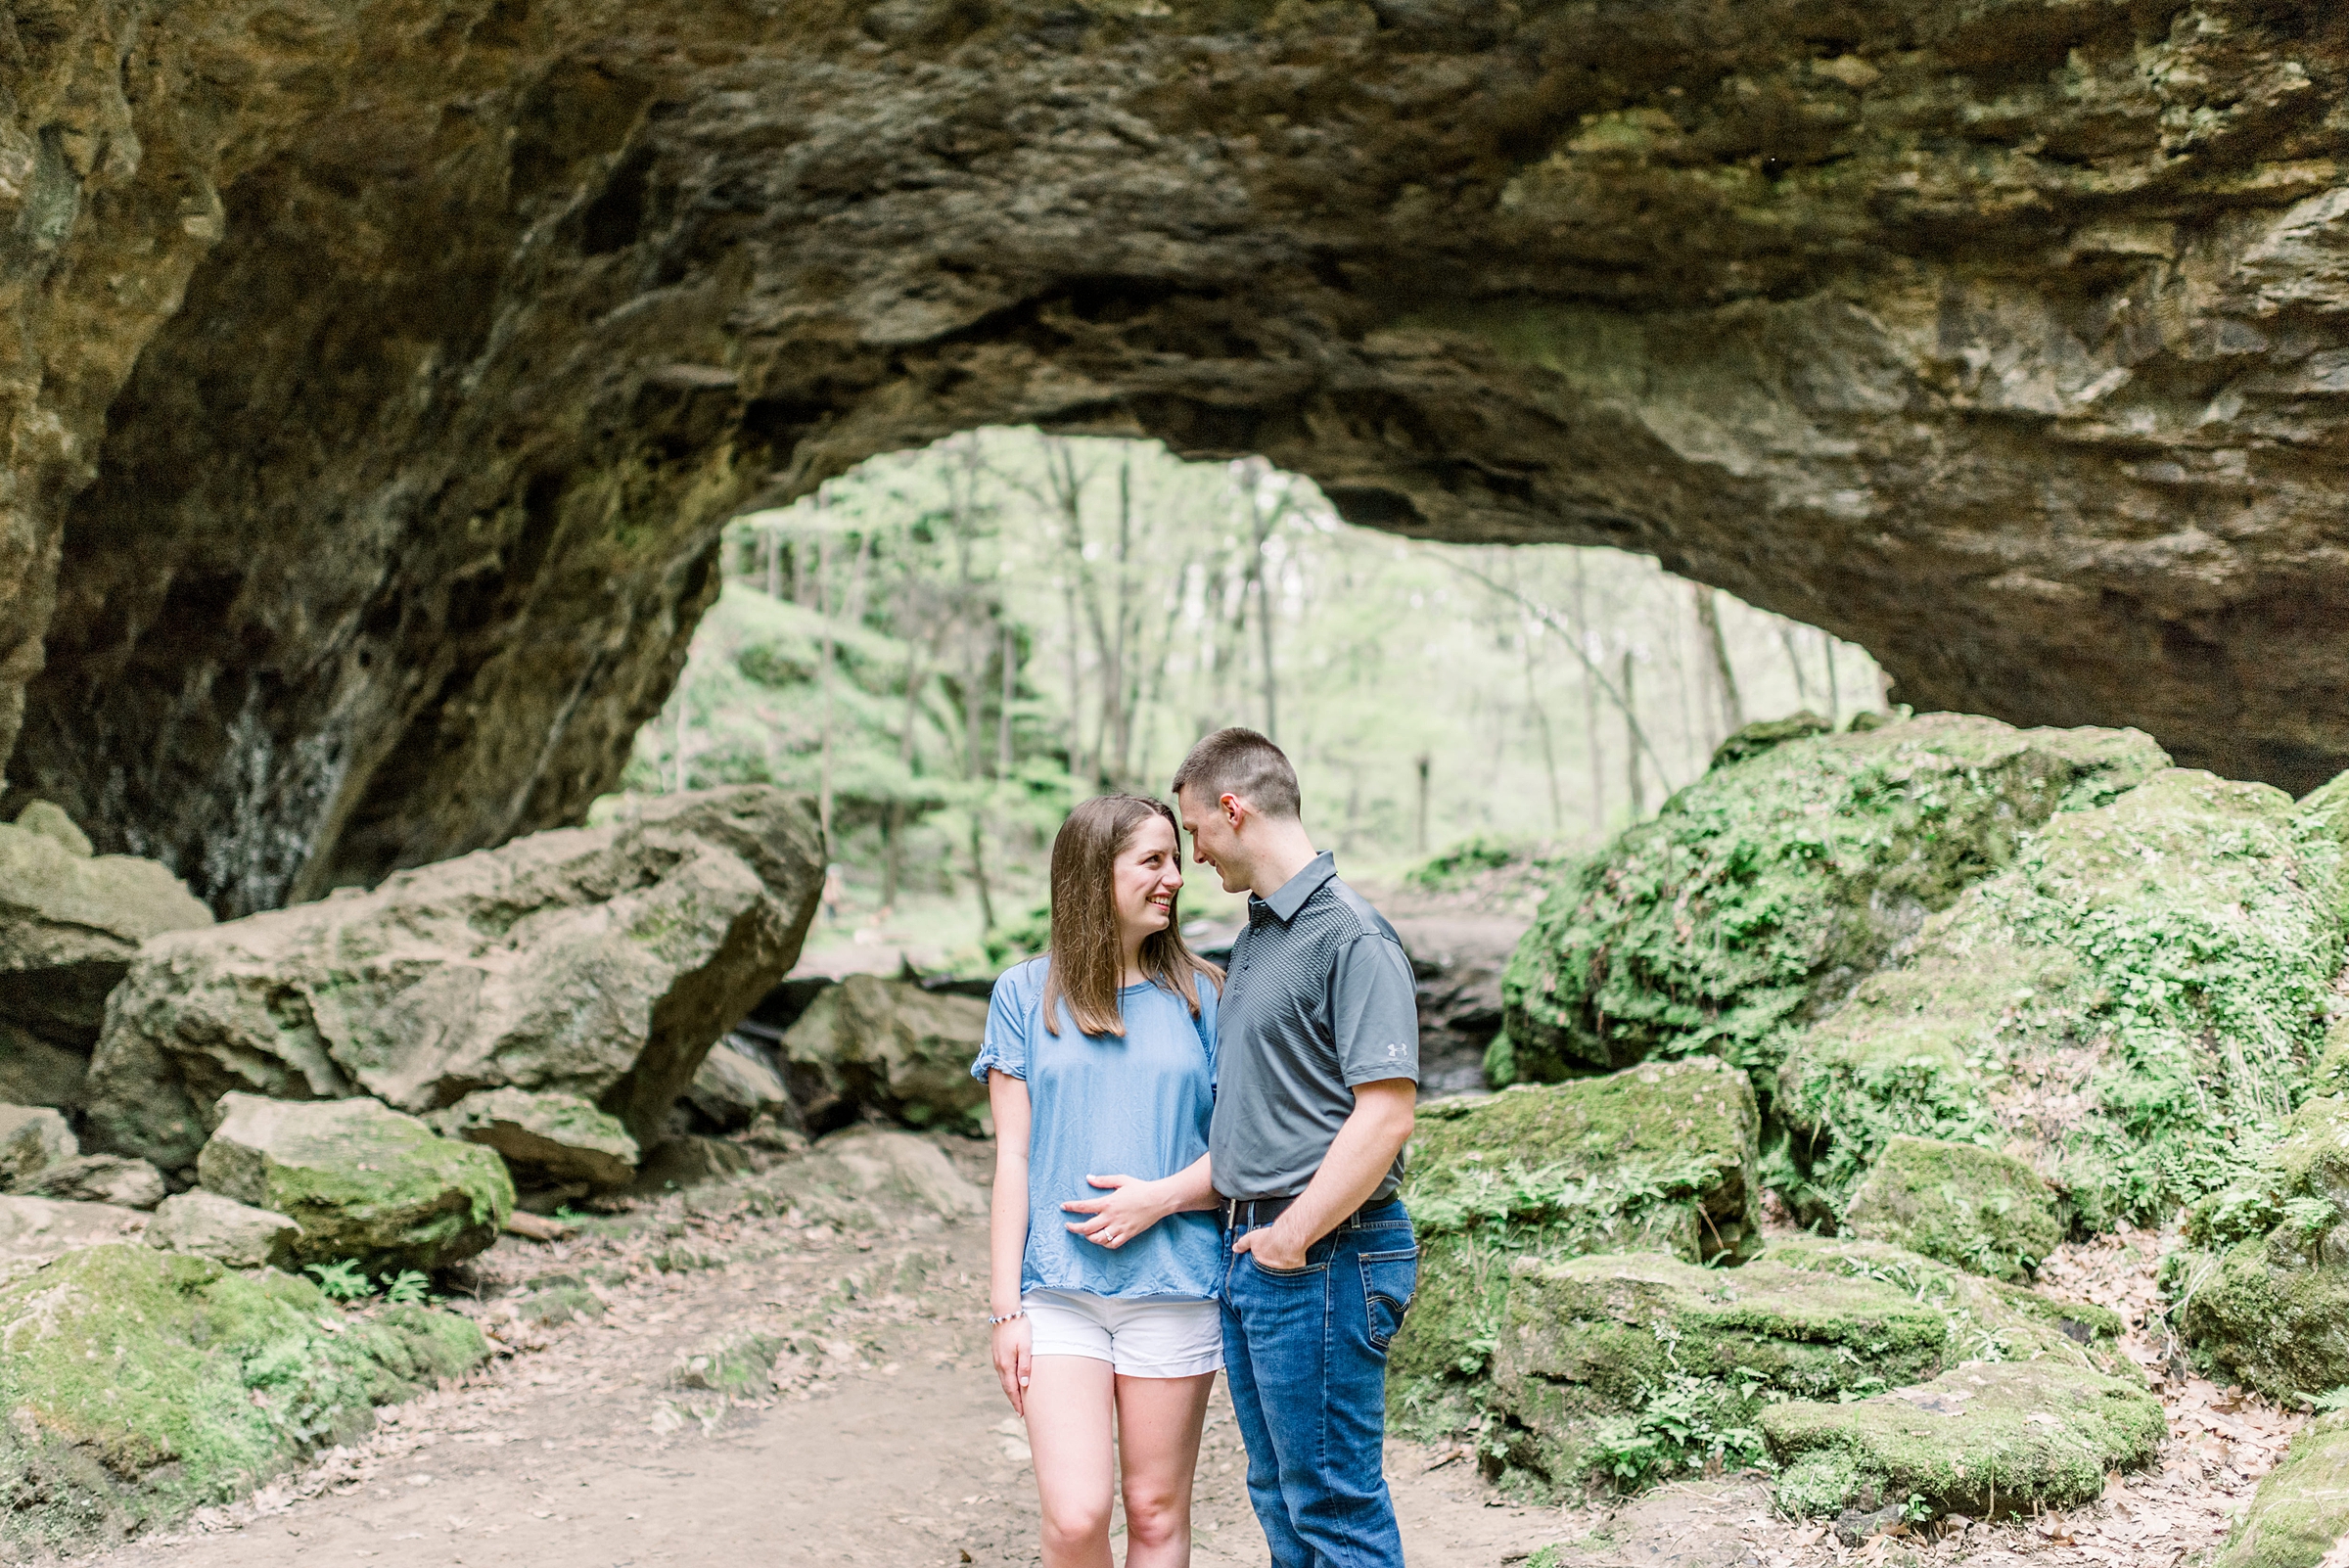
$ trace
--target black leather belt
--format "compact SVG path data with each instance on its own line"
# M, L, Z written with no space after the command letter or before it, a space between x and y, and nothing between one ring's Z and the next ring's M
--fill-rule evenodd
M1224 1198L1221 1204L1224 1229L1233 1229L1243 1224L1253 1227L1269 1224L1297 1201L1300 1195L1254 1198ZM1392 1198L1381 1198L1366 1203L1338 1223L1333 1229L1359 1225L1364 1211L1391 1202Z

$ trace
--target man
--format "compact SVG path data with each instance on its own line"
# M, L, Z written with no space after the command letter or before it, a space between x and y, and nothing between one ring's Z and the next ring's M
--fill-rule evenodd
M1413 1121L1419 1053L1412 975L1394 929L1335 874L1330 854L1316 853L1301 821L1298 781L1283 753L1261 733L1227 727L1196 744L1173 783L1197 861L1215 868L1227 892L1250 891L1248 924L1235 942L1218 1014L1217 1094L1210 1133L1211 1169L1226 1223L1222 1302L1227 1381L1249 1456L1248 1491L1279 1568L1401 1568L1404 1553L1382 1467L1386 1352L1415 1287L1416 1250L1407 1215L1395 1195Z

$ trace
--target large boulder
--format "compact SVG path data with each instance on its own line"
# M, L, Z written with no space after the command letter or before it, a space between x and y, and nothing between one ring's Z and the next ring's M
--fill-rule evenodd
M916 983L853 974L820 993L783 1037L779 1048L789 1088L810 1130L837 1129L867 1108L915 1127L971 1128L986 1101L987 1090L969 1073L983 1040L988 1007L976 998L926 990Z
M19 1196L0 1196L0 1285L20 1277L75 1249L139 1238L149 1222L148 1216L132 1210L105 1205Z
M1483 1370L1506 1315L1513 1261L1630 1251L1664 1253L1689 1262L1735 1261L1759 1249L1756 1105L1746 1075L1711 1057L1639 1065L1606 1078L1543 1086L1521 1085L1484 1099L1443 1101L1423 1107L1408 1156L1404 1193L1423 1250L1417 1296L1390 1353L1390 1366L1405 1387L1422 1379L1440 1386L1409 1390L1422 1406Z
M1484 1060L1503 1022L1502 978L1526 927L1522 919L1471 914L1430 913L1398 915L1393 922L1413 969L1420 1035L1423 1097L1484 1088Z
M512 1181L496 1152L478 1145L438 1136L426 1124L368 1099L286 1103L239 1093L223 1097L219 1127L203 1148L198 1165L204 1188L243 1204L284 1215L303 1228L293 1254L300 1263L354 1260L370 1270L441 1268L491 1246L515 1203Z
M634 1178L640 1148L617 1118L577 1096L556 1092L502 1088L475 1092L430 1118L433 1125L446 1135L492 1148L502 1156L520 1185L534 1188L576 1188L571 1195L624 1187Z
M1596 1478L1627 1486L1715 1465L1778 1461L1780 1504L1802 1513L1830 1513L1921 1496L1931 1510L1986 1513L1985 1483L1996 1481L1999 1511L2073 1503L2099 1493L2106 1470L2145 1463L2163 1432L2162 1408L2116 1352L2119 1318L2097 1308L2064 1306L1881 1244L1801 1238L1775 1240L1760 1259L1735 1269L1710 1269L1661 1254L1520 1261L1492 1369L1498 1458L1559 1487Z
M2330 1411L2320 1415L2296 1437L2282 1459L2261 1482L2246 1512L2211 1560L2208 1568L2319 1568L2339 1542L2349 1538L2349 1412Z
M0 1190L10 1190L45 1171L79 1156L79 1146L66 1119L54 1108L0 1103Z
M1773 1109L1792 1127L1791 1166L1772 1174L1807 1219L1837 1217L1894 1135L1978 1143L2024 1157L2056 1194L2065 1224L2095 1230L2125 1217L2152 1223L2249 1168L2288 1114L2319 1043L2343 949L2336 885L2341 849L2308 823L2281 791L2179 768L2162 772L2105 807L2057 814L2029 838L2007 871L1973 888L1927 925L1902 962L1862 982L1842 1008L1798 1038L1779 1072Z
M2052 1195L2028 1163L1978 1145L1895 1135L1888 1142L1845 1213L1844 1232L1862 1239L1881 1241L1990 1276L2022 1283L2064 1238Z
M792 1117L797 1113L781 1075L752 1048L737 1043L739 1037L729 1033L707 1054L685 1096L694 1109L722 1130L733 1131L747 1128L761 1116Z
M126 855L91 856L88 845L55 807L36 802L13 824L0 824L0 1018L54 1047L86 1054L99 1039L108 993L120 982L143 942L161 933L209 926L214 916L171 872L159 863Z
M1751 1070L1774 1069L1794 1029L1830 1008L1968 887L2005 868L2032 831L2059 811L2106 802L2166 764L2167 757L2136 731L2017 729L1991 719L1938 713L1862 732L1790 738L1714 768L1575 869L1544 900L1503 980L1507 1048L1492 1062L1497 1079L1546 1081L1657 1056L1711 1051Z
M12 1413L0 1436L0 1540L30 1555L168 1522L196 1506L230 1500L328 1445L349 1441L372 1425L374 1409L480 1363L487 1347L470 1320L444 1313L395 1306L364 1318L345 1317L307 1280L272 1270L241 1275L210 1260L135 1245L104 1245L71 1252L0 1290L0 1406Z
M199 1189L164 1198L146 1227L145 1238L152 1247L207 1257L233 1268L290 1267L294 1245L303 1234L300 1225L288 1217Z
M711 1043L768 991L793 962L818 893L822 855L814 817L806 801L767 787L744 787L655 798L603 826L554 831L389 878L379 887L159 940L144 951L112 1000L87 1089L86 1137L96 1145L184 1171L211 1130L216 1100L234 1090L297 1100L366 1095L421 1115L479 1089L507 1086L571 1094L610 1110L640 1143L657 1137Z

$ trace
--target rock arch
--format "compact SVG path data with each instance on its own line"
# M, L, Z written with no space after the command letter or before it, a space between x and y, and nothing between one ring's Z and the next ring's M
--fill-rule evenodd
M576 817L615 777L634 728L659 706L711 593L716 527L740 506L797 493L868 455L990 422L1160 437L1193 454L1256 451L1314 477L1354 521L1445 539L1613 543L1869 646L1908 701L2034 722L2138 724L2187 761L2304 789L2349 764L2349 13L2266 0L600 0L562 6L519 0L103 1L15 8L20 92L0 143L0 296L15 329L0 404L14 457L0 507L0 731L23 710L8 783L64 802L103 845L161 856L225 912L261 907Z

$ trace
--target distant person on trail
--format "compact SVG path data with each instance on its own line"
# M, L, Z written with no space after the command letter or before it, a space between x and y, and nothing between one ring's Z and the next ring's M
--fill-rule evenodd
M1219 970L1189 952L1179 931L1180 843L1174 815L1163 803L1116 794L1082 803L1057 833L1050 861L1050 950L1005 972L994 985L982 1051L972 1071L989 1084L997 1146L990 1226L990 1320L993 1363L1013 1408L1026 1419L1040 1498L1044 1568L1109 1568L1113 1492L1123 1480L1128 1568L1184 1568L1190 1561L1192 1485L1210 1389L1224 1353L1221 1313L1214 1299L1221 1259L1207 1159ZM1113 1473L1113 1428L1123 1475Z
M1405 1207L1395 1197L1414 1118L1419 1043L1412 975L1395 929L1335 874L1331 854L1315 852L1301 821L1299 782L1285 756L1267 737L1236 726L1209 734L1190 751L1173 784L1197 861L1215 868L1227 892L1249 891L1248 922L1235 941L1217 1015L1217 1089L1209 1145L1225 1238L1220 1294L1227 1383L1249 1457L1247 1486L1276 1568L1403 1568L1402 1544L1382 1466L1387 1351L1416 1289L1417 1248Z

